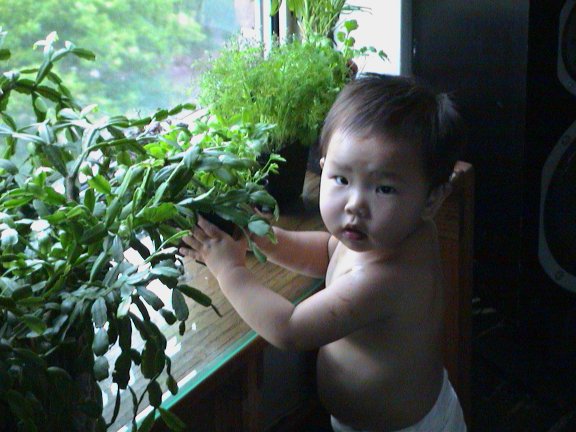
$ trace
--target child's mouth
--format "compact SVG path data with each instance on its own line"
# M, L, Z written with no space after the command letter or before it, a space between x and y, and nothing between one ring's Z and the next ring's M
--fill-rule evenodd
M349 240L354 241L358 241L362 240L367 236L362 232L354 228L348 227L346 227L343 231L343 237Z

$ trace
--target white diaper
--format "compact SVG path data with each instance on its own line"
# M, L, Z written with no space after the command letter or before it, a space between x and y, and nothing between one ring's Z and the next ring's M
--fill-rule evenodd
M411 426L396 432L466 432L467 430L462 411L458 398L448 378L447 370L445 370L442 388L438 398L433 407L425 417L417 423ZM332 416L331 421L332 427L335 432L362 432L343 424Z

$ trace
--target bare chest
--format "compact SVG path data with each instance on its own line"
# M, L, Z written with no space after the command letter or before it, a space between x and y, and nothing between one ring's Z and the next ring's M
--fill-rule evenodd
M325 281L328 288L333 281L344 275L360 268L362 264L358 258L350 251L338 244L331 258L327 269Z

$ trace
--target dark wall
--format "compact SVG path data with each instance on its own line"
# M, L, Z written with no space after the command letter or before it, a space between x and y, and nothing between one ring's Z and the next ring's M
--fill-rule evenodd
M541 383L556 383L562 398L576 400L576 294L562 287L545 273L538 259L538 244L542 169L548 156L576 119L576 97L563 87L557 75L560 12L568 0L412 0L413 55L412 72L442 90L453 93L469 126L469 141L464 158L476 167L475 258L475 294L493 304L515 330L520 346L529 350L534 371L547 371ZM576 198L574 184L562 185L561 202L570 204L564 208L555 201L552 208L560 213L553 220L563 222L572 233L576 222L570 217ZM566 163L563 179L576 178L575 160ZM531 372L529 378L538 383L538 373ZM572 244L565 247L571 255L575 249ZM574 47L576 38L572 36L569 42Z
M529 0L477 0L473 1L449 0L412 0L413 51L412 74L423 78L440 90L452 93L459 104L469 129L469 141L463 157L476 168L476 204L475 247L477 289L496 304L514 313L518 303L519 265L522 247L522 214L526 100Z

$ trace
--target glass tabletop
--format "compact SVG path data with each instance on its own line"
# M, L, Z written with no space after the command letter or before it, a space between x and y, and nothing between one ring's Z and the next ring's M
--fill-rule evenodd
M179 391L175 396L166 390L163 396L162 408L168 409L195 390L201 383L213 374L217 374L220 368L257 339L258 335L247 326L233 309L221 292L216 281L204 266L191 261L186 261L186 282L208 295L222 316L218 316L212 308L199 305L192 300L187 299L190 315L186 323L186 331L184 335L179 334L177 324L169 326L158 313L150 309L151 317L163 332L167 340L167 352L172 362L172 374L178 383ZM324 281L295 274L270 263L260 263L250 254L247 259L247 265L263 284L296 304L321 287ZM324 227L317 208L318 184L318 176L309 173L306 180L302 201L283 212L278 225L285 228L299 230L323 230ZM132 397L128 389L121 391L122 404L117 419L109 430L116 431L130 430L133 408ZM109 379L100 383L104 401L104 419L109 422L113 415L117 386ZM133 368L130 375L130 385L139 398L148 382L141 375L139 371ZM157 294L166 304L170 304L170 290L161 285L147 287ZM146 399L140 406L138 420L143 419L151 409ZM109 359L111 365L120 353L120 348L110 350ZM164 391L166 375L158 380ZM134 340L134 344L143 344L142 340ZM137 332L133 332L133 338L137 337Z

